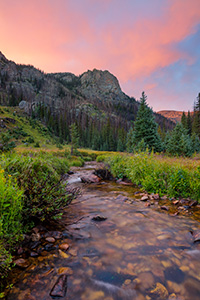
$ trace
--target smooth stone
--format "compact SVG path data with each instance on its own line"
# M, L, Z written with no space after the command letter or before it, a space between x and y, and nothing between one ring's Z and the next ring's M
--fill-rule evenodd
M93 174L89 174L91 175L86 175L81 177L81 181L84 183L88 183L88 184L92 183L96 183L100 182L101 179L97 176Z
M50 296L55 297L65 297L67 289L67 275L61 275L57 280L52 289L50 293Z
M45 240L50 243L55 243L55 241L56 241L54 237L46 237Z
M176 201L173 201L174 206L175 205L179 204L179 200L174 200Z
M145 195L139 200L143 201L147 201L148 200L148 196L146 195Z
M66 251L69 249L69 245L66 243L61 244L59 245L59 249Z
M20 258L16 260L15 259L14 263L16 266L22 269L25 269L30 266L30 263L26 260L22 258Z

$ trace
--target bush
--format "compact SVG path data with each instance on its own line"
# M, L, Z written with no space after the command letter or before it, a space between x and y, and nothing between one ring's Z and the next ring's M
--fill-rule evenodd
M4 161L6 173L15 176L19 187L23 188L24 192L23 220L23 222L29 223L31 220L36 218L42 221L51 217L58 214L60 208L64 206L69 202L69 198L66 194L65 189L61 182L59 174L63 172L65 166L62 167L55 158L53 159L43 159L40 157L29 157L13 155L12 157Z

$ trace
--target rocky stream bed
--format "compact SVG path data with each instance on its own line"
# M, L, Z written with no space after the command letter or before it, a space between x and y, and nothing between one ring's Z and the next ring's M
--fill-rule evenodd
M55 299L78 300L119 300L123 299L138 300L160 300L164 299L173 300L200 300L200 294L200 209L196 202L185 199L177 200L173 199L169 200L164 197L160 200L159 195L149 195L142 193L130 183L125 181L117 181L100 180L90 173L102 166L96 163L86 163L84 168L73 168L73 173L69 176L67 184L68 188L79 188L81 193L64 211L63 218L53 226L38 226L34 228L27 244L18 249L18 253L15 258L16 267L13 269L10 280L13 286L5 298L9 300L49 300Z

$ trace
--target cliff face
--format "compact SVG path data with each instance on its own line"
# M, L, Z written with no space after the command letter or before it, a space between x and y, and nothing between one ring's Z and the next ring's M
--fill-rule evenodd
M100 100L127 100L129 97L124 94L121 89L118 81L117 78L108 71L103 71L94 69L93 71L88 71L84 73L80 76L81 84L80 90L82 94L86 97L90 99L92 98L96 98Z

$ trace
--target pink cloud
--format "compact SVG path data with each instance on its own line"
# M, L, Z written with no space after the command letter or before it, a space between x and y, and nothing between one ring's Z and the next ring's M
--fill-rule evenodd
M98 7L101 7L100 13L102 14L105 9L112 9L112 5L115 5L114 1L101 0L88 0L84 2L90 7L90 16L84 12L75 8L75 2L63 0L54 1L40 0L29 1L23 0L16 1L12 0L8 0L0 3L0 29L1 51L9 58L22 63L30 63L47 71L69 71L79 74L88 69L98 68L103 69L108 69L116 75L123 83L129 79L134 80L139 77L150 76L152 72L175 62L181 59L185 59L189 64L194 59L176 48L176 44L192 33L193 33L200 19L200 9L199 0L169 0L168 5L161 16L151 18L141 17L131 23L130 22L132 12L127 11L127 21L125 17L119 21L111 16L110 21L104 24L101 31L96 26L91 12L95 11L95 17L98 16Z

